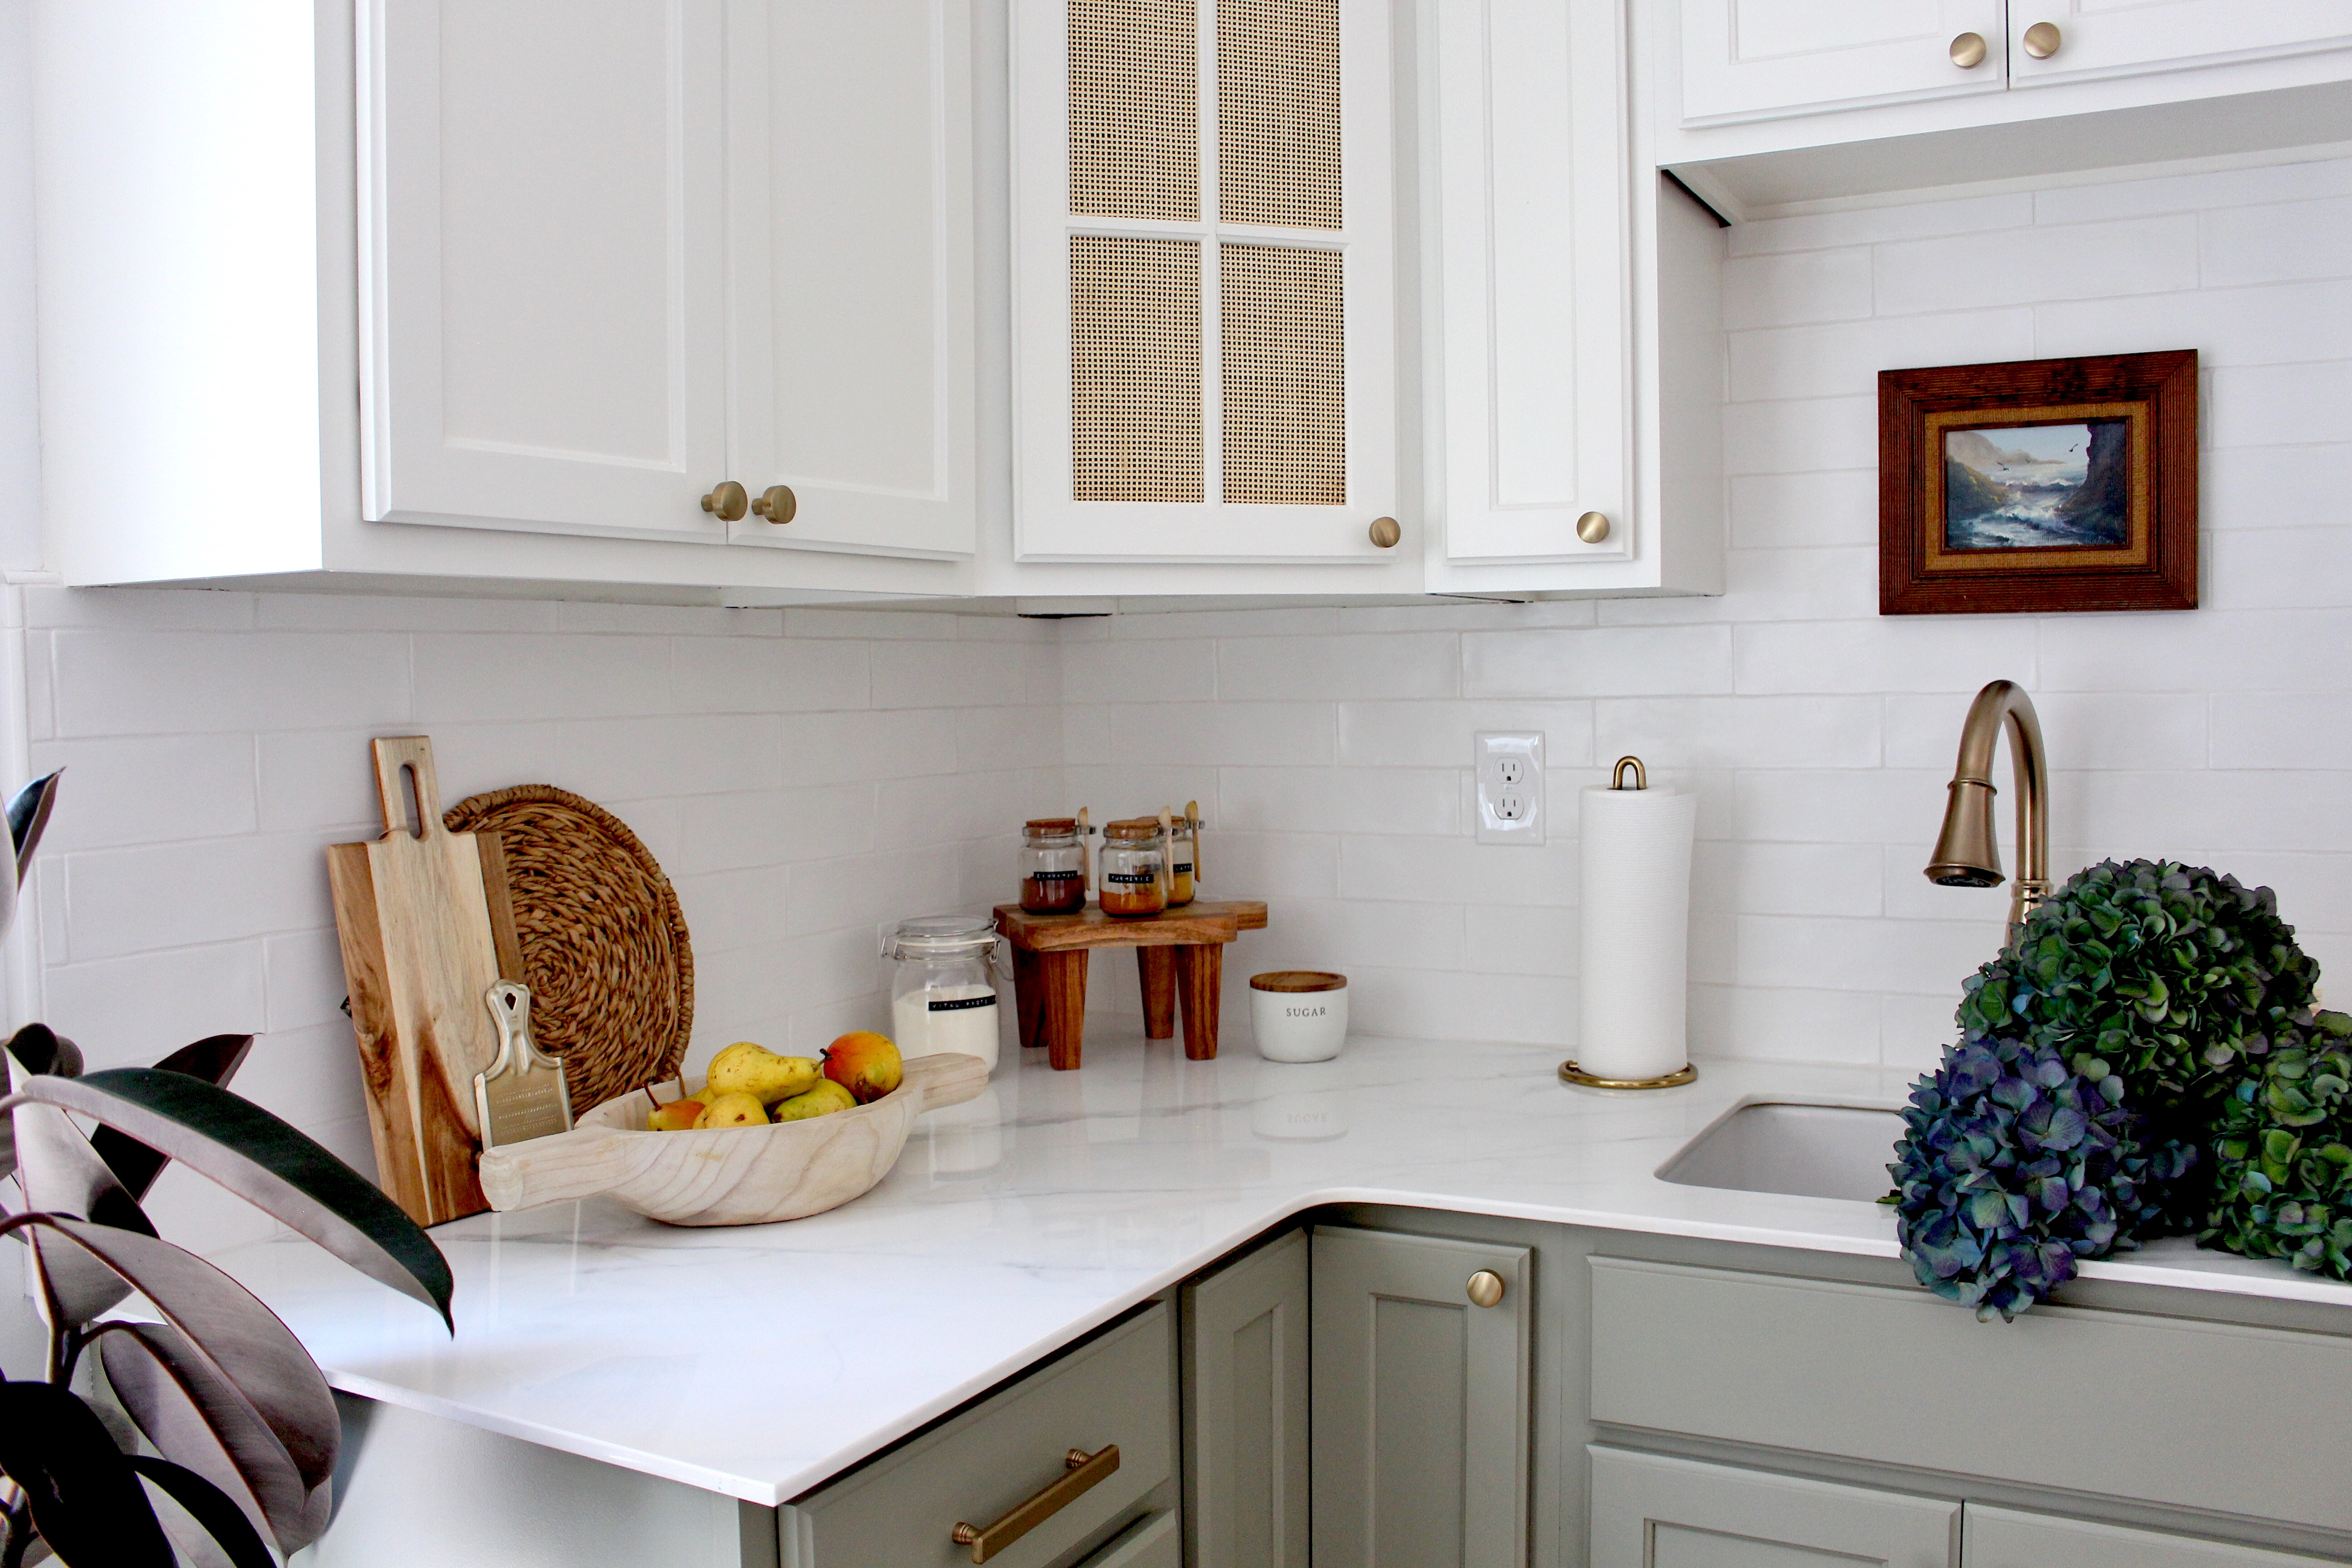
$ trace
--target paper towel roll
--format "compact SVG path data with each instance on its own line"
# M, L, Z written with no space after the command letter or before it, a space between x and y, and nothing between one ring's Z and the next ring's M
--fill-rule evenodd
M1630 1080L1664 1076L1686 1066L1686 975L1690 868L1697 802L1695 796L1659 786L1647 789L1586 788L1581 792L1580 1030L1575 1059L1584 1073Z

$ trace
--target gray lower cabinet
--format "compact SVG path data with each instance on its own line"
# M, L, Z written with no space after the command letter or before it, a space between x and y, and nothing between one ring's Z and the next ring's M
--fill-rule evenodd
M1312 1232L1312 1524L1315 1562L1328 1568L1520 1568L1528 1557L1530 1414L1531 1267L1528 1248L1324 1226ZM1472 1300L1474 1276L1493 1274L1502 1293L1484 1306Z
M1970 1503L1966 1510L1963 1568L2332 1568L2326 1560L2096 1521L2068 1519Z
M1117 1469L1040 1517L1028 1531L988 1557L1003 1568L1167 1568L1181 1547L1177 1485L1178 1410L1174 1313L1159 1301L1113 1329L1038 1369L928 1433L777 1510L782 1568L947 1568L974 1561L974 1547L951 1539L959 1523L987 1530L1070 1475L1066 1457L1118 1447Z
M1192 1568L1307 1568L1309 1512L1309 1250L1305 1231L1294 1231L1224 1266L1182 1290L1180 1301L1186 1366L1184 1470L1185 1521Z
M1591 1454L1591 1568L1951 1568L1962 1507L1958 1503L1595 1446Z

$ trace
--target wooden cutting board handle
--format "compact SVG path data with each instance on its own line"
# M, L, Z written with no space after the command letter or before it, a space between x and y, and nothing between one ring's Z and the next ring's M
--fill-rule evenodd
M487 1208L474 1168L478 1143L471 1081L493 1058L498 1042L482 998L502 972L490 907L490 885L504 890L503 876L485 876L484 847L473 834L451 834L442 822L439 789L429 737L383 737L372 742L373 764L386 831L378 840L329 847L329 869L382 1186L420 1224L437 1224Z

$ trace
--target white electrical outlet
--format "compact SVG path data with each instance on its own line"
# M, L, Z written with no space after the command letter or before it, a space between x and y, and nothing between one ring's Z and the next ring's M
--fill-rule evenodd
M1483 731L1475 736L1477 807L1476 843L1539 846L1545 842L1545 808L1543 737L1541 731Z

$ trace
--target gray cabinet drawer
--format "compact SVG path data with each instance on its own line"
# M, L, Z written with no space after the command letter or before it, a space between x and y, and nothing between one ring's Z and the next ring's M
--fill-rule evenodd
M2342 1456L2352 1449L2352 1340L2334 1336L2099 1310L2039 1307L2011 1323L1988 1322L1921 1291L1600 1258L1591 1259L1593 1420L2135 1499L2334 1529L2352 1529L2352 1492L2342 1486ZM2253 1430L2292 1436L2273 1443L2248 1434Z
M778 1510L782 1568L940 1568L971 1562L971 1549L950 1538L960 1521L985 1528L1066 1473L1065 1456L1073 1447L1094 1453L1113 1443L1120 1448L1120 1468L990 1560L1003 1568L1045 1568L1087 1543L1107 1540L1157 1487L1174 1479L1177 1428L1173 1314L1160 1302L1113 1331L1037 1370L929 1434ZM1157 1535L1131 1561L1150 1564Z

